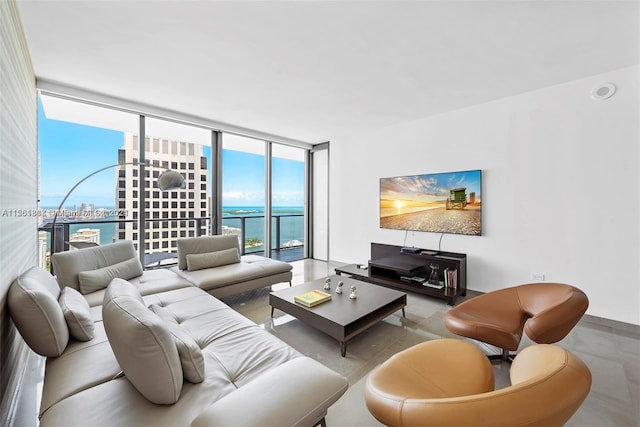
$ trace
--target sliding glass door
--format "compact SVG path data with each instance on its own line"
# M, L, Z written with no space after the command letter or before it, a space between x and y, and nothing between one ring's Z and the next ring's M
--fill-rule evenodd
M306 150L295 147L272 144L271 174L272 180L271 191L272 213L271 238L273 254L276 258L287 261L305 258L306 229L305 224L305 164Z
M249 254L253 253L289 261L305 258L305 162L306 150L223 133L222 140L222 214L223 234L238 234L243 252Z

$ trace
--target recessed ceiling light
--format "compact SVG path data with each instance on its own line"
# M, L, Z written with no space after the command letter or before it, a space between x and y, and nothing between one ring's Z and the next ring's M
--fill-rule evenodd
M594 88L591 92L591 97L596 100L604 100L610 98L615 93L616 89L615 85L611 83L607 83L598 86Z

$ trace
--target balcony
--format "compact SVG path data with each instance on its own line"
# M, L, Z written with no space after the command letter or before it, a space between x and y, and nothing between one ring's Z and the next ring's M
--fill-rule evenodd
M171 266L177 264L177 239L182 238L209 235L210 225L210 217L165 220L151 219L145 220L145 228L151 237L145 239L145 268L154 268ZM128 234L138 248L138 243L132 233L137 234L138 221L122 219L59 219L56 223L56 236L53 248L53 253L114 242L119 239L119 234L127 233L119 230L129 224L133 232ZM298 239L287 239L291 234L291 228L296 223L303 224L303 215L297 214L272 215L272 241L275 246L271 251L270 257L287 262L304 258L304 243ZM238 234L241 255L250 254L265 256L262 243L256 235L260 228L258 224L264 224L264 215L253 216L224 216L222 234ZM51 249L50 240L51 222L46 222L37 229L41 232L39 239L39 266L48 269ZM180 223L179 227L171 227L172 223ZM299 235L303 230L297 230Z

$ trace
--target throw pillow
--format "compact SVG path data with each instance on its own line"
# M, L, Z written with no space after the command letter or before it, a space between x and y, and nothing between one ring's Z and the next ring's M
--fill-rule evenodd
M17 278L9 288L8 297L8 305L11 316L20 334L31 349L42 356L56 357L62 354L69 342L69 331L61 308L57 300L60 293L60 289L54 277L44 269L37 267L33 267Z
M127 379L148 400L157 404L173 404L179 399L183 384L183 373L175 342L165 323L142 303L139 291L134 285L124 280L113 280L105 292L102 309L104 328L114 354Z
M133 258L105 267L99 269L80 272L78 275L79 286L81 294L88 294L107 287L114 278L119 278L127 280L139 276L143 274L142 266L138 258Z
M62 309L71 336L80 341L88 341L93 339L95 325L91 316L89 304L85 298L76 290L66 286L61 293L58 301Z
M240 249L238 236L233 234L227 235L201 236L198 237L182 238L177 240L178 258L178 267L181 271L187 269L186 255L191 254L198 254L219 251L232 248Z
M195 341L179 324L170 311L165 308L158 305L153 305L149 308L160 317L165 322L174 338L180 359L184 377L188 381L194 383L201 383L204 379L204 375L205 367L203 354L201 349Z
M240 262L240 257L237 248L230 248L225 250L196 254L190 254L186 255L187 269L190 271L198 270L212 267L216 267Z

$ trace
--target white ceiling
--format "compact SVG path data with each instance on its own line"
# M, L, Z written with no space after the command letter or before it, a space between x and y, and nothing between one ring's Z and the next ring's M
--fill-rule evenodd
M37 79L52 82L311 143L322 142L357 129L392 125L637 64L639 63L639 1L376 1L97 1L18 0L18 5Z

